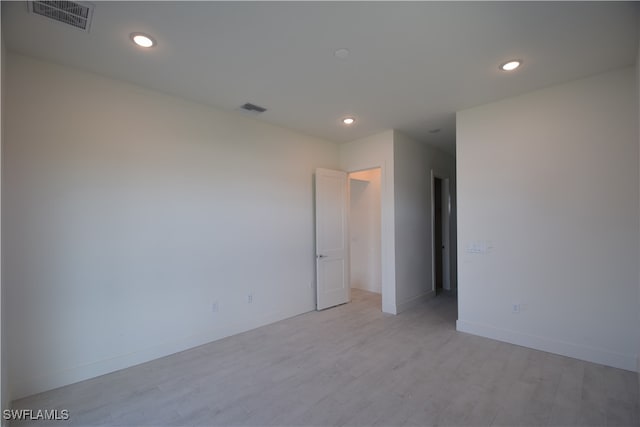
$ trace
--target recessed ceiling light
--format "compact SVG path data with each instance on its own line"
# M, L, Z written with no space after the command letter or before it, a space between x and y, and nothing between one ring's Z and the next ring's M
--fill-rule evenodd
M353 117L346 117L342 119L342 122L343 124L348 126L353 124L355 122L355 118Z
M345 48L340 48L342 49L337 49L334 53L335 57L339 58L340 59L345 59L349 56L350 52L349 50Z
M507 62L500 65L499 69L503 71L512 71L516 69L522 64L522 60L511 60Z
M130 36L131 40L137 45L141 47L148 48L155 46L156 42L153 38L145 34L141 33L132 33Z

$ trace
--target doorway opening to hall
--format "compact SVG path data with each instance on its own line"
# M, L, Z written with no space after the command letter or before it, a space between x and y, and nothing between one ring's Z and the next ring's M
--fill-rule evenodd
M436 296L444 294L455 294L455 288L452 284L452 259L455 255L453 252L453 244L452 227L454 219L452 217L452 190L450 186L450 179L433 172L431 170L431 192L432 198L431 202L432 258L432 288Z
M353 172L348 174L349 193L349 241L350 263L350 280L352 300L365 299L374 302L382 311L382 260L381 181L381 167Z

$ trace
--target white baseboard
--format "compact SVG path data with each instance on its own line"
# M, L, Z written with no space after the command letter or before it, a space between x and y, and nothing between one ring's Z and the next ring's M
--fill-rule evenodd
M569 342L558 341L551 339L522 333L515 331L498 328L486 325L458 320L456 324L456 329L462 332L485 337L505 342L535 349L613 367L631 371L636 371L637 367L637 359L636 355L631 355L621 354L602 349L591 347Z
M388 314L397 315L398 313L396 305L392 303L389 303L385 304L385 301L383 297L382 308L383 312Z
M396 311L396 315L402 312L410 309L417 306L430 299L435 297L435 293L432 289L431 291L413 298L409 300L402 303L397 304Z
M24 397L100 376L147 362L216 341L223 338L263 326L310 311L306 311L283 313L285 312L271 313L254 322L240 322L233 325L228 325L224 329L220 328L171 341L135 352L63 370L44 376L29 378L20 378L20 381L12 385L12 400L16 400Z

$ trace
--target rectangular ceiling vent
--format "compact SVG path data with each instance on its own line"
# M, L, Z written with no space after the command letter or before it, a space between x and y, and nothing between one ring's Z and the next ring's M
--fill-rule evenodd
M29 1L27 2L30 13L46 17L84 31L88 32L89 30L93 13L93 5L85 2L59 1Z
M265 112L267 109L257 105L250 103L246 103L240 107L240 109L255 114L259 114Z

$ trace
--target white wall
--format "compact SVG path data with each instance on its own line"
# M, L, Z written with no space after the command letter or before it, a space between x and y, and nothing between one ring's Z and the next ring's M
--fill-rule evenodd
M405 135L395 130L390 130L340 146L340 163L342 169L350 172L381 167L382 187L382 296L384 312L395 314L408 309L429 296L432 284L431 265L431 188L430 179L431 169L437 170L443 176L451 176L452 196L455 201L455 159L450 155L425 144L414 141ZM453 238L455 238L455 216L453 216L452 228ZM455 252L451 258L455 269ZM455 275L452 279L455 287Z
M109 79L9 53L7 62L6 111L3 166L4 246L12 249L5 253L4 285L7 292L13 398L17 398L119 369L314 309L314 234L312 177L316 167L338 168L338 149L335 144ZM218 302L219 312L213 313L212 303ZM248 293L253 293L253 304L247 304Z
M408 309L433 294L432 269L433 244L431 228L432 191L431 184L431 170L436 171L440 176L451 178L451 188L455 190L455 157L422 143L417 142L398 131L394 131L395 193L396 278L396 293L398 312ZM456 191L452 191L454 198Z
M340 155L340 168L348 172L352 172L374 168L381 168L381 220L382 226L381 245L382 303L382 310L387 313L396 314L397 310L396 304L395 265L394 175L393 142L393 130L388 130L377 134L341 145L339 149Z
M371 292L380 293L382 288L381 271L381 176L379 168L349 174L350 214L349 224L350 244L350 275L351 287L366 290Z
M629 370L636 370L638 334L639 187L637 122L638 118L633 68L626 68L459 112L457 118L458 226L459 252L459 330ZM485 242L488 252L471 253L464 250L474 243ZM513 304L522 304L520 313L512 313Z
M8 361L6 339L7 335L6 330L7 322L3 321L6 315L6 311L3 307L5 303L4 290L2 267L2 261L0 261L0 411L9 407L10 396L8 392L8 376L9 372L7 364ZM1 180L2 172L1 168L2 162L3 141L4 127L4 99L5 91L3 90L5 83L5 49L4 40L2 36L2 30L0 25L0 213L1 211L1 202L2 198L1 193L2 184ZM2 225L0 220L0 242L2 238ZM0 425L6 425L7 421L1 420ZM1 245L0 246L0 260L2 260ZM0 22L2 21L1 16L1 6L0 9Z
M638 33L639 39L639 44L635 67L636 69L636 107L638 110L638 117L637 124L638 128L636 130L638 138L638 143L640 147L640 32ZM637 327L640 331L640 257L638 263L639 268L638 287L638 325ZM638 354L637 363L638 383L640 389L640 335L638 339L637 354ZM640 27L640 14L639 16L638 22ZM640 405L640 393L638 399ZM640 182L639 184L639 192L640 190ZM640 222L640 215L638 219Z

